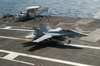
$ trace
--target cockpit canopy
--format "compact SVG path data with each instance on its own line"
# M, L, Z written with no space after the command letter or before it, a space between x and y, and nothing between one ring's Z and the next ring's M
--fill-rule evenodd
M63 29L63 30L60 31L72 32L77 32L75 30L67 29L68 30Z

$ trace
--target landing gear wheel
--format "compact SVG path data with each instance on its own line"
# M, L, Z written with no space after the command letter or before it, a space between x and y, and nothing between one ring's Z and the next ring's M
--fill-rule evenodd
M70 44L71 42L71 40L69 40L67 44Z
M67 37L66 36L67 42L67 44L70 44L71 42L71 38Z

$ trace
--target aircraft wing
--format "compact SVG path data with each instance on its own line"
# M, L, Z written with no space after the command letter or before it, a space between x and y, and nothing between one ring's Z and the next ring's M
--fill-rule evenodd
M34 42L40 42L44 40L52 37L51 35L45 35L33 41Z
M55 29L51 29L50 31L60 31L62 29L59 27Z

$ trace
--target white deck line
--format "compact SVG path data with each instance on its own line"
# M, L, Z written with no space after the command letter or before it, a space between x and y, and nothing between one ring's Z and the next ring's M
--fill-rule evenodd
M22 26L5 26L8 27L13 27L11 28L15 27L19 27L22 28L23 24ZM23 28L33 28L31 27L26 27L26 26ZM50 26L47 25L46 27L50 28L51 30Z
M0 29L5 30L12 30L23 31L34 31L34 30L22 29L12 29L0 28ZM48 31L53 31L55 29L52 29Z
M33 30L22 29L10 29L0 28L0 29L9 30L13 30L24 31L35 31Z
M13 27L10 26L8 26L3 29L9 29Z
M13 39L19 40L20 38L11 37L1 36L0 37L1 38Z
M31 65L35 65L35 64L22 61L16 60L12 60L1 57L0 58L1 59L8 60L21 63Z
M3 58L7 59L12 60L18 56L20 55L16 53L11 53L9 54L4 57Z
M62 43L58 43L58 44L68 46L73 46L80 47L93 49L100 50L100 47L90 46L83 45L73 44Z
M15 52L11 51L3 50L0 49L0 52L10 53L11 54L11 53L19 55L28 57L33 58L44 60L54 62L65 64L67 64L75 66L90 66L92 65L83 64L69 61L62 60L51 58L39 56L27 54ZM7 58L3 57L3 58L0 57L2 59L5 59L13 61L18 62L18 61ZM27 62L22 62L25 63ZM10 55L10 56L11 56L12 55ZM15 57L14 56L14 58L15 58Z
M73 46L80 47L93 49L97 49L100 50L100 47L89 46L81 45L73 44L69 44L69 46Z

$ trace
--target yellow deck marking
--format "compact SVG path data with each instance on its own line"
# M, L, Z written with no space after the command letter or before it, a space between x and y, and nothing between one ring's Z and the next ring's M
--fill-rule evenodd
M64 25L68 25L66 24L70 25L77 24L75 23L63 23L61 22L56 25L61 25L59 24Z
M80 24L87 24L94 21L96 19L83 19L77 22L75 23Z
M78 52L80 54L92 56L96 57L100 57L100 56L96 55L94 55L86 53Z
M33 39L28 39L20 38L19 40L31 41L33 41Z
M70 24L69 25L82 24L87 24L94 21L96 19L83 19L75 23L68 23L64 22L66 23L61 22L56 25L61 25L59 24L64 25Z
M79 40L89 41L89 42L97 42L98 40L100 40L100 36L99 36L100 29L96 29L91 32L88 34L89 36L86 37L82 37ZM95 33L93 34L93 33ZM97 31L98 31L98 32ZM97 32L97 33L96 33Z
M97 30L96 28L95 30L91 31L88 35ZM81 39L85 37L81 37L80 39L79 37L79 40L83 40L84 39ZM87 41L89 40L85 40L83 41ZM91 42L93 41L88 41Z

